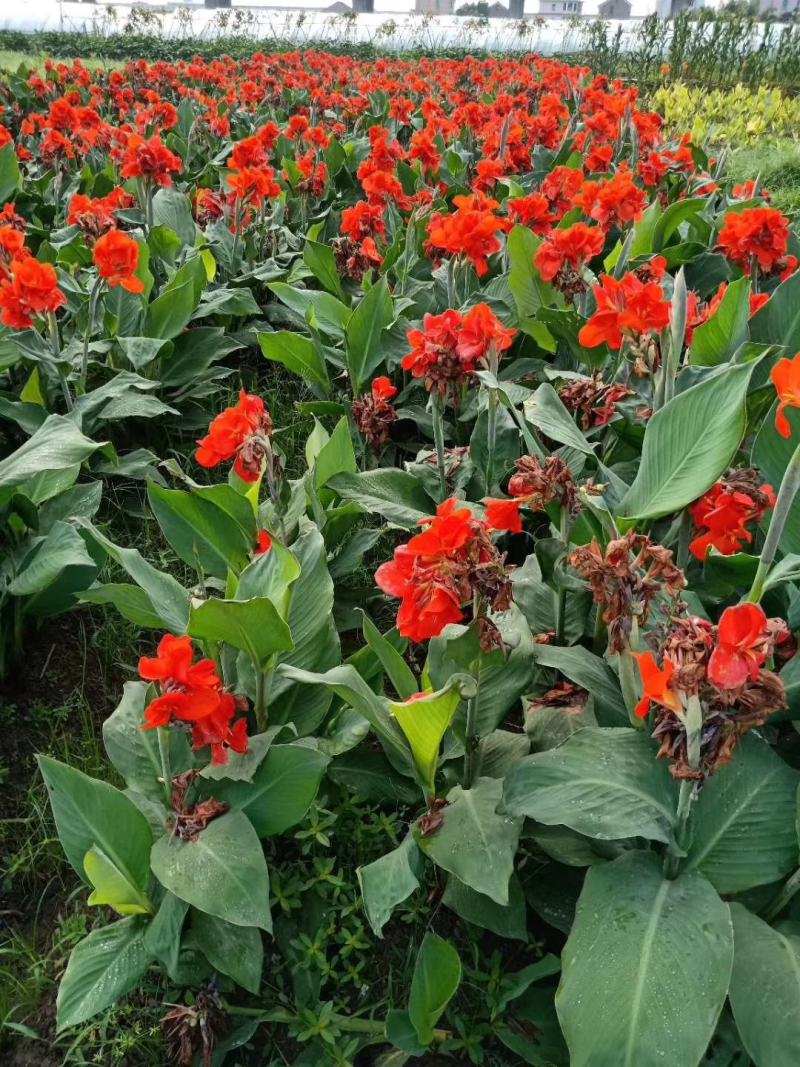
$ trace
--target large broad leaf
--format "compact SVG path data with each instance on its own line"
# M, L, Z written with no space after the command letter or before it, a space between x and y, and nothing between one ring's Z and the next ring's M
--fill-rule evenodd
M47 788L59 837L67 858L82 879L92 884L92 879L85 866L85 857L95 846L103 852L105 870L112 866L129 887L128 901L136 900L146 912L152 910L147 894L150 870L149 860L152 836L147 820L124 794L108 783L93 779L74 768L46 756L38 756L38 763Z
M398 847L368 865L358 868L357 873L363 899L365 912L370 925L377 936L382 937L383 928L397 906L404 901L419 887L423 871L422 858L413 836L409 834Z
M294 744L273 745L250 781L216 781L210 790L217 799L227 802L234 809L244 811L260 837L274 836L281 833L300 822L310 807L316 796L329 759L324 753L304 745Z
M600 704L611 722L627 722L628 718L617 676L605 661L582 646L562 646L543 644L533 644L532 655L536 663L542 666L556 669L568 679L585 689L593 696L596 704Z
M794 272L790 277L780 284L772 294L769 300L750 321L750 337L754 341L766 344L782 344L786 350L785 354L791 357L800 349L800 273Z
M507 248L509 263L509 286L516 306L519 323L534 316L540 308L553 303L555 292L551 285L542 281L534 265L534 258L541 240L527 227L519 225L510 230L507 240Z
M734 962L729 994L736 1025L745 1048L757 1067L795 1067L800 1061L800 927L796 924L783 924L775 929L738 903L731 907L734 930Z
M516 875L512 875L509 885L509 903L503 906L481 893L475 891L452 875L450 875L441 901L464 920L506 938L527 941L526 910L526 902L522 888Z
M534 394L523 406L526 419L553 440L589 455L594 455L594 450L578 427L561 400L553 386L546 382L540 385Z
M127 682L124 686L122 699L113 713L104 721L102 729L104 745L109 758L128 786L160 804L164 798L164 787L159 781L162 771L156 730L142 730L148 687L144 682ZM179 775L192 766L192 754L186 734L178 727L167 730L171 773Z
M574 925L562 955L562 979L555 1002L574 1067L696 1067L710 1041L727 992L733 958L733 938L729 909L706 880L693 871L671 881L663 877L661 859L653 853L634 852L589 870L578 904Z
M304 262L321 284L331 293L340 300L344 299L344 294L332 247L307 238L303 250L303 256Z
M330 387L330 381L324 360L319 350L312 340L300 334L288 331L278 331L270 333L262 333L257 336L265 359L283 364L288 370L309 382L318 385L328 394Z
M231 811L212 821L192 840L184 840L170 833L155 842L152 849L151 862L153 872L164 887L197 909L236 925L257 927L271 932L272 927L269 906L269 878L266 863L258 836L246 816L241 811Z
M64 471L82 462L103 445L84 436L71 420L58 415L51 415L23 445L4 460L0 469L0 490L18 485L45 471Z
M314 460L314 483L317 490L325 487L332 478L340 474L356 474L358 469L353 447L348 417L343 416L339 421L328 439L319 450Z
M281 617L273 601L267 597L255 597L248 600L241 601L213 598L191 608L187 632L194 638L226 643L247 653L251 660L263 670L275 654L294 648L291 633L286 623Z
M418 692L418 685L415 677L400 651L378 629L366 613L363 613L362 629L364 637L369 647L376 656L392 685L402 700L407 700Z
M236 983L254 994L259 991L263 962L263 945L260 932L257 928L235 925L201 911L195 911L192 920L192 940L203 953L215 969L233 979Z
M356 501L365 511L379 514L391 522L408 529L416 528L420 519L433 514L436 507L418 479L410 473L392 468L384 468L355 474L340 474L330 480L329 487L335 490L343 499Z
M706 784L700 794L694 817L694 834L687 865L699 869L715 886L720 893L731 894L776 881L798 865L798 846L795 829L796 798L800 774L775 754L766 742L754 736L747 736L739 747L731 764L720 769Z
M67 523L59 521L54 523L48 535L40 541L34 552L25 559L22 567L8 587L9 592L15 596L33 596L44 592L69 568L80 568L89 584L99 568L87 551L85 542L75 528Z
M74 948L59 988L57 1003L57 1027L59 1031L80 1024L112 1005L138 983L153 958L143 941L147 926L140 917L130 917L93 931Z
M20 173L14 142L8 142L0 150L0 205L13 197L20 185Z
M176 635L186 634L190 611L190 594L170 575L158 570L145 560L137 550L118 546L112 542L94 526L86 520L81 520L80 524L90 533L92 537L129 575L145 592L154 610L166 628Z
M461 701L460 689L455 685L451 685L441 690L418 695L406 702L388 702L392 712L410 746L421 784L430 798L435 795L435 778L441 741L450 725Z
M619 515L630 518L652 518L678 511L702 495L728 467L743 437L746 424L745 399L755 363L731 366L679 394L653 416L646 426L641 459L635 480L619 506Z
M448 805L442 809L442 824L427 836L422 836L417 826L415 832L419 846L435 863L474 890L505 906L509 901L509 886L522 820L497 813L502 791L502 780L481 777L470 790L457 785L448 795Z
M384 356L381 345L382 330L391 323L394 314L392 298L389 292L386 278L382 277L369 291L356 307L347 323L345 333L347 362L355 395L364 391L375 371L383 363Z
M410 990L408 1014L421 1045L428 1046L434 1038L433 1028L460 984L461 978L461 964L457 953L451 944L434 933L428 932L424 938L417 957Z
M309 315L315 320L320 330L332 337L344 337L345 326L351 315L351 309L341 301L327 292L303 290L282 282L268 284L269 289L285 304L305 321Z
M153 209L154 225L163 226L176 233L184 245L195 246L196 228L192 213L191 206L186 194L172 187L166 187L158 189L153 199Z
M198 493L166 489L151 481L148 485L148 499L152 510L167 540L179 557L192 568L222 579L226 578L229 569L239 572L247 565L255 539L255 530L251 535L238 516L219 506L213 500ZM230 494L243 504L252 519L253 512L248 502L229 485L213 487Z
M748 339L748 324L750 316L750 278L744 277L731 283L726 290L719 307L709 320L694 330L691 346L691 364L698 366L714 366L727 362L740 345Z
M546 825L563 825L591 837L608 840L639 836L665 842L671 839L677 796L677 787L664 761L657 761L655 744L641 731L628 728L588 728L571 736L559 747L526 757L511 772L506 782L503 800L504 809L515 815L531 817Z

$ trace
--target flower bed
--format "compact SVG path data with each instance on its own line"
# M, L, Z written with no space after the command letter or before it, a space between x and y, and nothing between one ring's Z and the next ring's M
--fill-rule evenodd
M9 75L0 86L0 413L5 440L1 473L3 664L23 654L35 620L93 604L117 611L142 631L137 664L102 735L121 789L43 754L39 759L64 853L108 919L75 947L58 992L59 1029L81 1026L162 968L170 989L164 1031L179 1063L216 1062L264 1025L283 1026L307 1048L297 1063L361 1063L377 1047L385 1065L447 1053L479 1062L696 1067L707 1051L744 1050L758 1067L781 1067L797 1058L799 937L789 923L799 882L796 834L800 513L800 347L798 239L755 181L734 187L689 135L666 141L659 116L639 108L636 90L542 58L401 61L309 53L128 66L123 73L49 64L44 75ZM318 797L329 807L369 801L401 814L402 834L358 871L363 916L375 940L391 934L395 910L415 898L418 941L407 983L381 990L368 1014L323 996L330 962L297 953L316 933L271 915L269 866ZM287 448L286 397L266 387L280 369L311 429L300 450ZM458 1012L459 996L490 969L491 1004L478 1022ZM288 965L295 999L274 997L263 975ZM133 548L130 522L158 534ZM320 906L309 897L300 905L309 924Z

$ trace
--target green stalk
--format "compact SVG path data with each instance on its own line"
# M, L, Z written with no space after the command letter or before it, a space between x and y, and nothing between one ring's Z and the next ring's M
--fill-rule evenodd
M78 391L81 395L85 393L88 374L89 343L94 327L98 299L102 283L102 278L98 276L91 291L89 300L88 319L84 340Z
M169 736L168 729L160 726L157 730L158 745L162 776L166 802L168 810L171 811L173 807L172 792L172 781L169 752Z
M47 319L53 357L61 388L67 412L71 412L73 408L73 402L68 383L66 373L61 365L61 350L59 336L58 325L55 312L48 312Z
M667 878L674 879L679 873L680 862L686 852L690 833L690 820L696 782L692 780L682 780L676 812L676 822L674 838L674 845L670 847L665 858L664 873ZM691 769L697 770L700 766L702 719L702 708L698 694L694 694L688 697L683 718L687 737L687 761Z
M769 922L776 918L800 890L800 868L798 868L787 880L781 889L767 906L763 914L764 921Z
M446 474L443 417L443 398L435 391L431 394L434 440L435 444L439 482L440 502L444 501L448 495L447 479Z
M471 789L480 772L481 755L480 750L480 738L477 732L476 720L480 693L480 682L482 658L482 653L478 660L476 675L476 692L467 702L465 734L465 753L463 783L463 789Z
M268 716L266 696L267 684L267 671L262 671L257 663L254 662L256 678L256 694L254 711L258 732L263 732L267 729Z
M767 534L761 553L758 568L746 600L755 603L759 602L763 594L766 581L782 537L785 526L800 485L800 444L798 444L787 466L783 476Z
M566 607L566 587L562 584L556 590L555 620L556 626L556 639L559 644L563 642L564 638ZM561 507L559 525L559 537L567 553L569 550L570 515L568 507L562 503Z
M231 1015L244 1017L259 1018L264 1022L276 1023L289 1025L302 1023L300 1017L288 1011L281 1009L274 1009L265 1012L263 1009L242 1007L225 1003L225 1010ZM350 1016L334 1014L330 1016L332 1026L346 1032L374 1035L385 1035L385 1021L354 1018ZM452 1036L450 1031L439 1029L433 1029L433 1041L437 1043L447 1040Z
M636 716L635 708L640 699L639 688L634 665L634 660L629 645L618 653L618 669L620 686L631 725L637 729L644 729L644 721Z

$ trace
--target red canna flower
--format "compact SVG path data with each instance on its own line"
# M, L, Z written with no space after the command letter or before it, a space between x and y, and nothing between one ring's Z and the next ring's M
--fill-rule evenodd
M174 717L186 721L194 721L211 714L218 708L221 685L214 662L209 659L202 659L194 664L194 651L191 637L166 635L160 641L155 658L142 657L139 662L139 674L142 679L158 683L162 694L149 704L145 713L146 721L143 728L148 729L164 726Z
M634 273L628 273L620 281L608 275L602 275L599 285L593 286L598 309L579 332L579 342L586 347L596 347L606 342L612 349L619 349L625 338L636 340L643 334L664 329L670 322L671 308L658 282L643 283Z
M506 200L506 202L510 216L517 222L530 228L534 233L541 234L549 233L554 223L558 222L558 216L552 213L552 206L550 200L542 193L533 193L526 197Z
M270 551L272 547L272 538L267 530L261 530L258 534L256 547L252 554L256 556L264 555Z
M99 237L94 246L93 259L98 268L98 273L107 283L110 288L121 287L127 291L136 294L143 293L144 283L135 273L138 267L140 252L137 241L121 231L114 229Z
M554 231L540 245L534 258L535 265L544 281L551 281L560 275L578 272L593 258L601 252L605 241L605 234L600 228L589 226L581 221L568 228Z
M208 434L198 442L195 458L202 467L211 468L235 457L234 470L239 477L248 482L258 481L267 451L265 441L272 433L272 421L262 399L241 390L238 403L217 415L210 425Z
M456 352L464 367L471 371L475 369L476 364L491 354L496 357L511 346L517 331L512 328L506 328L486 303L476 304L464 317L458 333Z
M784 268L789 237L788 218L776 209L764 207L746 209L740 212L731 212L726 216L719 238L719 244L726 256L741 267L746 274L750 273L754 261L765 274Z
M483 277L489 272L488 257L499 251L502 246L496 234L507 231L510 226L510 220L497 217L492 210L480 205L478 198L459 197L454 201L459 209L454 214L444 215L436 214L431 217L428 228L428 242L432 249L439 249L449 255L465 255L471 261L478 276Z
M800 352L793 357L780 359L771 372L771 379L777 391L779 403L776 415L776 428L781 436L787 439L791 437L791 425L785 413L787 407L800 408Z
M435 387L443 396L451 383L457 384L464 381L466 372L457 354L458 335L463 320L460 311L450 309L439 315L426 314L423 321L423 329L412 329L407 332L408 341L412 349L401 361L402 369L411 371L414 378L424 378L428 389Z
M389 400L396 396L398 391L389 378L382 376L373 380L371 388L372 395L375 400Z
M523 500L519 499L496 499L488 498L484 500L485 506L485 521L490 528L497 531L505 531L513 533L521 533L523 528L520 510Z
M639 718L647 718L652 701L678 714L682 714L683 706L677 692L670 686L675 670L675 665L668 657L664 657L664 668L659 668L653 654L649 651L642 653L630 653L637 659L643 688L643 695L635 708L635 715Z
M275 179L274 173L270 167L250 167L231 173L228 177L228 184L235 197L243 203L258 206L267 198L274 199L280 196L281 190L280 186Z
M159 186L172 186L172 174L182 173L183 165L181 159L165 146L158 135L146 139L137 134L131 134L128 139L122 161L121 174L122 178L144 178Z
M717 643L710 657L708 668L708 679L719 689L733 689L745 684L748 679L752 682L757 680L770 648L770 634L766 615L759 605L745 602L728 608L723 612L718 626Z
M574 205L582 208L587 215L596 220L605 230L615 226L621 228L633 221L639 221L647 204L647 194L636 185L631 174L625 167L612 177L606 180L584 182L580 193L574 197Z
M698 530L706 529L690 543L690 550L697 559L704 560L710 548L715 548L721 555L730 555L740 551L744 544L752 542L753 536L746 528L747 523L758 523L768 509L774 507L776 499L772 488L769 484L757 485L756 472L752 471L731 472L728 478L717 483L689 507L689 512Z
M58 287L58 279L54 266L43 263L32 257L13 261L11 265L11 276L0 283L0 321L14 329L25 329L32 326L35 315L53 313L67 301Z

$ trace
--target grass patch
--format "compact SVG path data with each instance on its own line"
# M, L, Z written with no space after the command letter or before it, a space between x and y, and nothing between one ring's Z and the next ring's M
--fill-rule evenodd
M772 195L772 204L780 210L796 217L800 211L800 143L788 140L780 141L766 140L751 148L742 148L732 152L728 165L729 173L737 181L759 178Z

